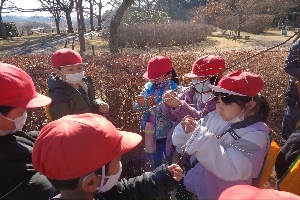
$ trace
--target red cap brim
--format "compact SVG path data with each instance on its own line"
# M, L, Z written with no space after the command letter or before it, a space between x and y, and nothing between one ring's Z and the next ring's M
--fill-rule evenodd
M135 133L123 131L119 131L119 132L122 136L121 144L121 148L119 154L120 155L122 155L126 153L134 148L141 142L142 138L140 135Z
M34 108L43 107L50 104L52 100L52 99L44 95L42 95L38 93L37 92L37 96L29 101L18 103L20 105L17 107L26 108Z

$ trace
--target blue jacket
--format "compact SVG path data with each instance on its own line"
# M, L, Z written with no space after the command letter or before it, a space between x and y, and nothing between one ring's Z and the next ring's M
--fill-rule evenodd
M158 139L167 138L168 132L171 127L172 127L173 123L173 122L169 120L163 115L162 108L162 104L152 109L154 110L155 116L155 122L154 126L155 128L154 132L155 134L155 138ZM153 95L155 90L151 82L147 82L144 87L143 90L140 95L144 96L146 99L148 95ZM148 111L143 114L141 118L140 127L140 131L144 131L146 124L147 121L149 121L150 113L150 111ZM139 112L143 112L151 107L146 105L144 107L140 107L137 102L134 102L133 106L135 111ZM156 99L157 104L161 103L162 101L162 96L164 91L167 86L167 85L158 90L157 95L159 98ZM178 86L174 81L170 80L169 81L169 86L168 90L173 90L177 88Z
M289 82L286 92L285 100L288 106L298 109L300 109L300 100L298 90L296 83L297 80L300 81L300 39L298 39L291 47L290 51L285 62L284 70L287 73L291 76Z

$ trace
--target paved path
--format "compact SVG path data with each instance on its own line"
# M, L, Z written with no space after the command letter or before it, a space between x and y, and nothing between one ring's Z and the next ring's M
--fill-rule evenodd
M13 47L10 47L4 48L0 50L0 55L3 56L23 55L30 54L51 54L58 49L64 47L66 41L68 41L68 46L70 49L70 44L72 44L74 36L77 43L80 39L76 36L79 35L75 33L73 34L67 34L69 35L62 34L54 38L52 37L41 37L41 40L30 42L21 45L17 45L12 48ZM89 39L91 34L92 34L94 38L97 34L96 32L92 32L90 33L86 33L85 36L86 39Z

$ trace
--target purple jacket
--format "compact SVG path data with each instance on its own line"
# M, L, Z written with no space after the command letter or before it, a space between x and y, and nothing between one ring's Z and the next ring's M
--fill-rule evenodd
M184 117L188 115L198 120L199 119L205 116L212 111L216 110L216 104L214 100L213 99L209 101L206 103L201 103L200 107L203 108L199 111L195 108L188 104L194 104L194 101L193 101L195 93L195 89L191 88L180 94L178 96L179 100L181 100L181 105L175 109L171 107L164 103L162 109L163 113L167 119L171 120L171 121L175 122L172 127L169 131L167 137L166 145L166 149L167 155L171 154L173 150L172 136L174 129L181 121Z

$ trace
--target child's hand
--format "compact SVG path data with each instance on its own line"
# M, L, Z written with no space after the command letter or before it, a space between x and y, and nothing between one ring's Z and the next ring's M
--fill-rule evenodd
M146 99L146 104L150 106L153 106L157 104L155 98L155 97L150 95L150 97L149 95Z
M195 129L198 125L195 119L187 115L187 116L182 119L181 124L183 128L183 129L185 132L187 134L194 131Z
M182 179L183 175L183 171L179 165L173 164L169 166L168 165L168 169L172 176L174 180L179 181Z
M169 106L175 108L177 108L181 103L181 102L178 98L176 94L172 91L166 91L163 95L163 99L164 103L165 103Z
M144 105L144 96L140 95L141 96L137 96L136 100L139 106L143 107Z
M108 113L109 111L109 105L106 103L104 103L100 105L99 108L99 112L104 113Z

